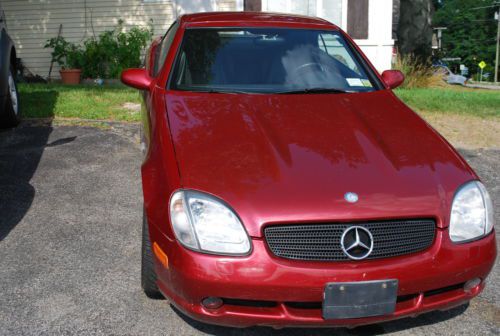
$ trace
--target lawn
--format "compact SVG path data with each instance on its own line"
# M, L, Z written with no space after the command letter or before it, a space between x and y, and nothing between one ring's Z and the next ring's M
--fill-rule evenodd
M444 88L401 89L396 90L396 94L408 105L418 112L447 114L466 115L479 117L483 118L488 117L500 117L500 90L489 90L473 89L457 87L448 87Z
M79 86L70 86L51 84L19 84L19 90L23 115L27 118L47 118L51 117L60 118L67 118L101 120L128 121L139 121L141 116L136 107L140 102L140 96L137 90L130 89L123 86L87 86L83 85Z
M140 96L137 91L123 86L74 86L35 84L20 84L19 88L24 116L28 118L44 118L48 117L89 119L98 120L133 121L140 121L138 109L133 107L140 103ZM396 94L411 107L418 112L436 114L447 114L471 116L483 118L488 117L500 117L500 91L472 89L452 87L444 88L418 89L402 89L396 90Z

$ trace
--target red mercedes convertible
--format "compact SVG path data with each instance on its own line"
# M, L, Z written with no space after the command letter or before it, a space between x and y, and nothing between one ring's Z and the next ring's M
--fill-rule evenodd
M148 52L145 69L130 69L123 72L121 81L144 92L144 156L142 170L144 213L142 264L142 286L149 297L166 296L181 312L206 323L240 327L263 325L279 328L286 326L358 326L463 305L481 292L497 255L491 199L480 179L448 142L396 97L392 90L404 81L402 73L388 70L379 75L351 38L336 26L319 18L263 13L206 13L181 16L162 38L155 41Z

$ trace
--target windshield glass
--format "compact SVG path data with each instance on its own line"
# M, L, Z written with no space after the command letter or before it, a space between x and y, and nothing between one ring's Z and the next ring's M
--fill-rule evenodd
M300 92L327 92L328 88L335 92L360 92L373 91L379 87L372 73L360 62L360 58L338 31L274 28L199 28L186 30L181 48L178 54L171 82L170 88L176 90L222 92L277 93Z

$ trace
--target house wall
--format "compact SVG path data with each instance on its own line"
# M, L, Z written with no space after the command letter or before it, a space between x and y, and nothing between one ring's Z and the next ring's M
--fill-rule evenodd
M88 37L114 28L120 19L124 20L124 27L145 26L152 20L155 35L162 35L173 21L176 16L183 13L196 11L233 10L243 10L243 0L200 0L194 5L192 0L2 0L2 7L5 11L9 34L15 42L17 53L27 68L33 73L44 77L48 76L51 58L51 50L43 47L48 39L57 36L60 24L63 25L62 34L68 41L79 42ZM58 67L55 63L51 77L59 78Z
M393 0L370 0L369 7L369 28L368 39L364 40L356 40L356 42L374 65L380 72L391 69L392 65L392 55L394 44L392 33L393 5Z

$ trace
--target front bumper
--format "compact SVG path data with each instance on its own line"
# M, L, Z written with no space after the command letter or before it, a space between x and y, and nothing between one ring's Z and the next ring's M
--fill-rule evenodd
M484 281L492 268L496 257L496 243L494 233L478 241L457 246L449 240L447 230L438 230L435 242L431 248L423 252L405 256L376 260L352 262L300 262L278 258L271 254L263 240L253 239L253 252L247 257L230 257L206 255L190 251L162 234L152 225L152 236L169 258L168 269L156 263L159 288L177 308L190 317L206 323L237 327L245 327L261 325L279 328L289 326L346 326L351 327L417 315L434 310L445 310L465 303L480 293L484 287ZM321 305L325 285L330 282L345 282L379 280L385 279L399 279L398 300L395 312L390 315L355 319L323 320ZM200 302L207 297L223 297L226 303L220 309L210 310L203 307ZM483 279L482 283L469 291L464 291L463 283L475 278Z

